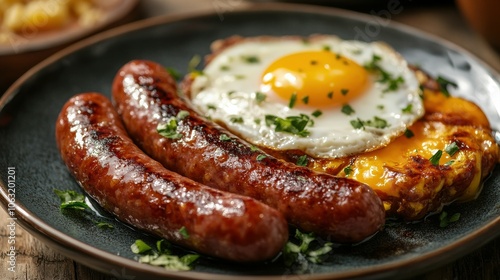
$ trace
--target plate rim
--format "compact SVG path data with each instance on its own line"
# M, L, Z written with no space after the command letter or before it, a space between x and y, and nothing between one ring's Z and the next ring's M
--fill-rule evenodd
M94 247L70 236L50 226L25 207L22 203L16 202L16 216L22 227L39 239L52 242L52 246L64 255L74 260L107 274L112 271L103 270L96 264L102 260L119 267L133 268L133 272L147 273L140 275L152 277L175 277L179 279L256 279L279 279L300 277L300 275L247 275L221 274L191 271L185 272L170 271L138 262ZM445 246L429 252L400 261L393 261L389 263L336 273L306 274L309 279L339 279L347 277L393 277L403 270L408 274L417 270L420 274L451 262L483 246L500 235L500 216L489 222L484 226L460 238ZM174 22L218 15L213 11L204 11L154 17L133 22L98 33L75 43L50 56L30 69L13 83L7 90L0 99L0 112L17 94L20 87L38 72L79 50L93 45L97 43L135 31L161 25L166 25ZM301 4L279 3L257 3L228 12L226 14L268 12L286 12L317 13L322 15L347 17L366 22L370 19L370 15L338 8ZM397 29L409 34L427 38L439 44L470 57L492 76L496 82L500 84L500 74L488 64L467 50L449 41L437 36L392 20L386 28ZM8 201L4 183L0 181L1 206L6 210ZM71 256L67 251L78 254L82 252L95 259L88 262L84 262Z

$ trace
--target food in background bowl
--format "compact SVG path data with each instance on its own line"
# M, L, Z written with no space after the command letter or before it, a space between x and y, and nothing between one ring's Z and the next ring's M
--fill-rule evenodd
M38 0L34 1L16 0L5 0L0 3L0 19L2 24L0 42L8 41L8 37L24 33L42 32L62 28L74 24L81 26L91 26L101 21L104 17L104 11L114 4L115 6L117 1L103 1L103 3L90 0L71 0L67 1L49 0Z
M59 45L81 37L122 18L129 13L136 4L138 0L115 0L109 1L75 0L60 1L56 0L36 0L32 1L12 0L2 0L0 4L0 55L18 53L27 51L38 50Z
M139 0L117 0L103 1L81 0L40 0L32 1L10 0L0 0L0 66L10 70L5 72L0 80L0 91L4 90L32 66L66 46L70 43L99 30L128 20L128 16Z

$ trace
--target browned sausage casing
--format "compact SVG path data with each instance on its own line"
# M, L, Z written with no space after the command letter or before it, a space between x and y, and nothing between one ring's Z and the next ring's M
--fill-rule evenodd
M262 159L263 151L257 151L245 142L233 136L230 132L198 115L177 94L175 81L161 65L150 61L132 61L121 68L115 78L113 86L113 96L116 108L131 136L144 151L170 169L194 180L215 188L252 197L257 199L279 210L290 223L305 231L311 231L336 242L359 242L376 233L385 222L385 212L381 201L371 188L354 180L335 177L279 160L268 155ZM188 111L190 116L178 121L177 132L183 135L181 139L171 139L163 137L157 132L157 126L176 116L181 110ZM229 141L226 136L231 136Z
M176 243L206 254L235 261L248 262L265 260L273 257L281 250L288 238L288 225L282 214L270 207L251 198L221 191L205 186L168 170L142 152L127 135L119 118L110 101L104 96L94 93L89 93L75 96L66 103L60 114L56 124L56 139L62 158L72 174L90 196L96 199L100 205L123 221L143 230L156 234ZM187 238L180 232L184 227L188 234Z

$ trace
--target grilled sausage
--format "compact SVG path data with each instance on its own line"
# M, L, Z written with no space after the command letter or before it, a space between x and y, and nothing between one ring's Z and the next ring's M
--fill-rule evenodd
M314 232L329 240L349 243L362 241L377 232L385 221L385 213L380 199L369 187L356 181L316 172L309 169L279 160L256 149L216 124L198 115L185 101L178 97L175 81L161 65L150 61L132 61L121 68L115 78L113 85L113 97L115 106L132 138L144 151L170 169L194 180L212 187L255 198L279 210L287 218L288 222L305 231ZM182 135L176 139L164 137L157 132L158 126L172 121L176 122L175 135ZM181 119L173 119L182 111L189 115Z
M276 210L254 199L214 189L193 181L166 169L159 163L150 158L135 145L126 133L120 120L110 101L102 95L94 93L86 93L74 97L65 104L56 122L56 139L62 158L72 174L88 194L98 201L101 206L118 217L122 221L181 245L209 255L240 262L249 262L265 260L273 257L282 249L288 238L288 225L282 214Z

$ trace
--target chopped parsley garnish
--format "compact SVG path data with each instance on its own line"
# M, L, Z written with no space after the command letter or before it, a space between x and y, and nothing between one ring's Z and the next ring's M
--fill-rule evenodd
M381 129L385 128L390 126L389 125L385 119L375 116L373 120L362 120L358 118L355 120L351 120L350 122L354 129L363 129L366 127L372 127Z
M70 209L83 210L91 208L86 204L84 195L71 190L63 191L60 190L54 189L54 193L59 197L61 202L60 207L60 209Z
M341 94L345 96L346 95L348 94L349 90L347 89L341 89Z
M88 209L89 207L85 202L85 197L81 194L71 190L66 191L62 191L55 189L54 191L58 197L59 197L61 202L60 207L62 209L76 209L81 210Z
M365 122L365 126L368 126L378 128L385 128L389 126L386 120L379 117L375 116L373 120L369 120Z
M353 54L358 55L362 53L362 50L360 49L354 49L350 52Z
M255 118L254 121L255 124L259 125L261 123L261 119L257 118Z
M454 142L445 147L445 151L449 156L453 156L455 153L459 151L459 148L457 144L455 143L457 142Z
M226 71L230 70L230 67L227 65L222 65L220 68L221 71Z
M441 158L443 152L441 151L443 150L439 150L428 160L430 161L432 165L436 166L439 165L439 162Z
M346 166L343 170L346 176L349 176L352 172L353 170L351 165L347 165L349 166Z
M384 83L387 83L387 88L382 92L387 92L394 91L398 89L400 85L404 83L404 79L400 76L399 76L396 78L392 78L392 76L388 73L384 72L383 79L381 80L380 81Z
M331 51L331 47L327 45L324 45L322 48L322 50L327 51Z
M196 70L196 67L200 64L201 60L201 56L199 55L194 55L190 60L188 63L188 72L196 72L200 70Z
M327 93L327 97L330 99L334 98L333 97L333 91L331 91Z
M315 122L314 121L314 120L310 118L309 121L308 125L309 127L313 127Z
M182 134L177 132L178 122L179 121L185 119L188 115L189 117L189 112L184 110L180 110L182 111L179 111L176 117L172 117L165 123L159 123L157 127L157 132L162 136L171 139L178 139L182 138Z
M373 55L372 58L372 60L364 66L365 68L366 69L370 71L375 71L379 70L380 66L379 67L378 62L382 60L382 58L381 57L377 55Z
M313 116L317 118L322 115L322 111L318 110L315 110L312 114Z
M267 126L275 126L275 132L285 132L297 135L304 137L309 135L310 132L305 129L310 121L310 119L307 115L301 114L298 116L289 116L284 119L273 115L265 115L265 121Z
M248 55L250 56L241 56L241 60L242 59L247 63L259 63L260 61L260 60L257 56L253 55Z
M346 104L342 106L341 111L343 113L347 115L351 115L351 114L355 113L355 111L350 105Z
M251 145L253 146L250 146L251 151L259 151L260 150L257 146Z
M176 116L177 120L182 120L186 118L188 116L189 116L190 113L189 112L185 110L182 110L178 112Z
M232 123L243 123L243 118L241 117L231 117L230 120Z
M447 226L451 223L453 223L459 220L460 217L460 213L456 213L450 216L448 216L448 213L444 211L442 211L439 217L440 225L441 228L443 228Z
M400 84L404 83L404 79L400 76L394 78L391 73L388 72L382 68L379 64L379 63L382 59L381 57L377 55L373 55L371 61L364 66L366 70L372 71L377 73L382 77L377 81L387 84L387 87L383 92L395 91L399 88Z
M402 109L402 112L405 113L411 113L413 108L413 105L412 104L408 104L405 108Z
M297 98L297 93L293 92L295 93L291 93L293 94L291 95L288 107L291 108L293 108L295 105Z
M308 162L308 158L307 155L304 155L300 156L297 160L296 165L301 166L307 166Z
M216 110L216 106L212 104L208 104L207 107L207 109L212 110Z
M192 269L191 264L199 258L199 255L193 254L188 254L181 257L173 255L161 254L162 255L154 254L152 255L144 255L139 258L139 262L142 263L150 264L150 265L163 267L170 270L181 271L186 271Z
M259 154L256 158L259 162L260 161L266 158L267 156L263 154Z
M134 244L131 245L131 249L133 253L140 255L139 260L140 263L145 263L150 265L163 267L170 270L183 271L190 270L192 269L192 265L200 256L196 254L187 254L181 257L172 254L171 249L171 245L166 241L162 239L156 243L156 249L154 249L143 241L141 240L136 240Z
M380 104L381 105L377 105L377 109L382 110L386 107L385 106Z
M112 229L114 228L113 225L110 224L106 222L96 222L94 223L98 226L97 227L105 229Z
M245 79L246 76L244 75L238 74L240 75L235 75L235 77L234 75L235 79L240 80Z
M85 196L72 190L61 191L61 190L54 189L54 193L59 197L61 202L60 209L81 211L85 211L86 209L90 209L90 207L85 201ZM86 215L85 217L91 219L94 224L98 227L104 229L111 229L115 228L109 223L102 221L96 221Z
M256 92L255 94L255 98L258 104L259 104L264 101L266 100L267 96L267 95L261 92Z
M219 138L221 141L228 141L232 139L226 134L221 134Z
M286 243L283 249L283 260L285 265L289 267L298 262L303 261L308 261L312 263L321 263L326 256L332 249L332 243L328 242L323 242L317 238L313 233L306 234L296 230L294 238L298 241L298 245L290 240Z
M188 239L189 238L189 234L186 228L184 226L180 228L179 231L179 232L184 239Z
M148 252L152 250L152 247L151 247L143 241L139 239L138 239L131 245L131 249L133 253L138 254L143 254Z
M182 138L183 134L177 132L177 121L175 118L171 118L168 122L162 124L158 124L157 128L157 132L162 136L171 139L178 139Z
M364 124L362 120L358 118L355 120L351 120L350 123L353 127L353 128L357 129L361 129L363 128L364 130Z
M175 69L171 67L167 67L165 68L167 72L171 75L174 80L179 80L181 78L181 74Z
M237 92L234 90L232 90L228 92L227 95L230 96L231 96Z
M414 134L412 130L411 132L411 130L407 128L404 133L404 134L406 138L410 138L414 137Z
M168 241L164 239L161 239L156 242L156 248L158 251L158 252L170 254L172 253L171 250L172 246Z
M459 87L458 86L455 82L451 82L451 81L441 76L438 76L436 80L436 81L438 84L441 92L447 97L451 96L448 90L448 86L452 86L455 88Z
M310 63L312 65L317 65L318 62L315 60L311 60Z
M306 96L302 98L302 102L305 104L308 104L309 98L309 96Z

